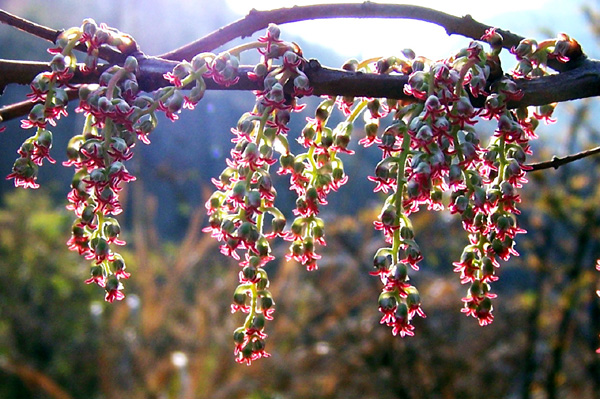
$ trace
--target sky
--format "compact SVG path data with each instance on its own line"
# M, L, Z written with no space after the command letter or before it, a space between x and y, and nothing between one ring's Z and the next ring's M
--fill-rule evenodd
M469 40L456 35L448 37L442 27L418 21L391 19L366 20L339 20L308 21L283 25L281 31L302 37L303 41L317 42L342 54L363 59L376 56L389 56L391 51L396 52L406 48L411 48L419 55L434 59L447 58L449 46L457 50L463 47ZM458 16L469 14L480 22L501 27L525 36L539 34L540 29L546 27L567 30L581 26L571 17L569 13L581 13L578 7L573 7L580 1L534 0L503 0L500 6L492 6L493 2L485 1L468 1L425 0L417 2L407 2L434 9ZM307 5L321 2L334 3L350 2L362 3L362 1L348 1L280 0L275 3L271 0L226 0L226 4L241 17L251 9L265 10L296 5ZM400 1L378 0L379 3L397 3ZM390 39L384 40L380 38L394 38L395 44L390 46ZM440 47L440 43L447 44Z

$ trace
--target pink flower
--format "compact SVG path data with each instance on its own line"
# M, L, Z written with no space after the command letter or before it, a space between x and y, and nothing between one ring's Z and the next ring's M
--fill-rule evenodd
M112 290L106 292L105 300L110 303L114 302L115 300L119 301L123 299L124 299L125 295L120 291L116 289L112 289Z

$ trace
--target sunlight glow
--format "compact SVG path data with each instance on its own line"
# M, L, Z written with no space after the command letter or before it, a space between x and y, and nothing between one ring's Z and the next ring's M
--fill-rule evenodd
M440 42L458 48L463 44L468 43L469 39L454 35L449 37L441 27L418 21L394 19L377 19L375 24L372 20L358 19L334 19L329 20L305 21L281 26L283 33L300 37L306 42L319 43L328 48L334 49L337 53L349 57L365 58L377 56L390 56L390 51L395 54L406 48L412 48L417 54L435 59L447 56L447 49L440 47ZM525 2L521 0L504 0L500 6L496 7L485 1L468 1L425 0L417 2L407 2L434 9L458 16L469 14L481 22L489 23L492 18L505 13L538 10L551 0L535 0ZM266 10L297 5L308 5L318 3L362 3L362 1L334 0L323 1L297 0L285 0L274 2L270 0L225 0L228 7L241 16L247 14L250 9ZM382 3L399 3L396 1L383 0L375 2ZM390 46L390 38L396 45Z

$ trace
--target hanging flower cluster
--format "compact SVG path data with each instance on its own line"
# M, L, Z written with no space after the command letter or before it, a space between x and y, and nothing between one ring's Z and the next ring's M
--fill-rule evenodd
M401 57L347 62L342 68L351 71L404 74L409 76L405 92L413 97L414 101L341 97L324 99L297 138L306 151L295 156L290 152L285 134L287 130L279 121L289 121L289 112L282 119L279 105L284 103L283 81L272 78L276 73L287 79L294 75L294 92L289 94L288 109L295 106L295 96L310 93L300 69L301 63L288 48L272 50L276 38L271 31L258 42L268 43L264 55L272 52L283 56L283 65L264 77L265 90L257 93L257 105L252 113L243 116L234 132L236 145L227 168L215 183L219 189L206 204L211 220L207 230L223 242L221 252L240 260L237 249L246 250L232 309L249 313L244 326L237 330L234 336L238 361L247 363L264 355L264 310L257 308L266 276L263 267L272 257L267 240L278 235L291 242L286 259L295 261L314 271L320 258L316 245L325 245L324 222L318 216L319 208L327 203L327 194L347 181L339 153L353 154L348 147L357 117L363 114L365 137L358 142L366 147L376 144L382 150L382 158L370 179L376 184L374 191L388 194L374 228L383 232L387 245L375 253L373 274L380 277L384 287L378 301L383 323L391 327L394 335L414 335L412 321L416 315L425 317L418 289L409 282L409 270L419 270L418 263L423 259L409 216L425 206L430 210L448 209L461 217L469 242L454 268L463 284L469 284L462 311L486 325L493 321L491 283L497 280L499 262L518 254L514 248L515 235L525 232L517 224L519 196L516 191L526 182L524 163L540 119L549 121L554 106L543 106L530 115L528 108L512 110L506 106L511 101L520 99L522 94L511 79L498 74L502 37L491 29L482 39L490 43L491 51L486 53L481 43L473 42L455 56L434 63L406 50ZM283 215L273 206L274 194L269 178L268 190L261 190L261 184L274 160L271 155L274 148L281 149L279 174L290 175L290 189L297 193L295 218L285 233ZM475 128L478 119L496 120L497 127L485 147ZM561 46L561 38L535 51L536 71L544 71L543 54L554 54ZM336 105L346 118L333 129L326 125ZM251 76L256 79L264 76L271 67L266 55ZM272 233L263 236L262 227L265 212L273 217ZM475 110L470 97L485 97L484 107ZM379 134L382 119L389 116L393 121ZM292 65L291 73L283 72Z
M227 74L234 75L237 71L229 72L230 64L211 54L201 54L193 59L191 63L184 62L177 65L172 72L163 76L172 86L167 85L151 95L140 93L137 80L138 62L134 56L128 56L122 66L115 65L107 69L100 75L98 84L82 85L79 89L79 105L75 111L84 113L85 121L82 133L71 138L67 147L67 160L63 165L75 167L67 208L75 213L76 219L72 227L72 235L67 244L69 248L92 261L91 276L84 282L97 284L106 291L105 300L111 302L124 299L122 281L130 277L122 256L113 247L126 244L120 237L121 228L115 216L123 211L118 197L124 183L134 181L135 177L126 168L125 164L133 155L132 150L138 140L146 144L150 143L149 135L157 125L156 111L162 111L170 120L176 120L178 112L183 108L193 109L204 94L206 87L203 77L210 77L222 84L232 84ZM77 67L84 73L91 73L97 70L99 52L102 46L109 46L125 54L130 54L137 48L134 41L127 35L88 19L78 28L72 28L62 33L57 40L57 47L49 50L54 56L51 62L52 71L39 74L30 85L32 92L28 95L35 104L26 120L22 121L22 128L37 128L36 134L26 140L18 151L19 156L7 178L14 179L15 185L30 188L37 188L37 172L44 159L54 163L49 154L52 143L52 134L46 126L56 124L55 120L67 114L66 105L69 100L66 89ZM86 44L87 51L84 64L77 64L73 50L78 44ZM184 85L189 89L189 94L183 94Z
M377 141L383 156L370 180L376 183L375 191L392 192L385 200L375 228L382 231L389 246L379 249L375 255L373 275L379 276L384 286L379 299L379 310L383 315L381 322L391 327L394 335L413 335L414 326L410 323L416 314L425 318L417 288L409 283L409 270L417 270L422 257L408 216L426 205L428 210L449 209L451 213L459 215L470 240L459 261L454 262L454 271L460 275L461 283L469 285L462 312L477 319L482 326L493 322L491 283L498 279L497 272L501 260L507 261L511 255L519 255L514 248L515 235L525 232L517 224L519 196L517 191L525 182L525 156L530 153L529 140L535 138L534 130L542 119L547 119L554 107L548 106L531 115L527 109L509 110L507 104L512 100L520 99L522 94L510 78L494 75L502 42L501 36L492 29L482 39L490 43L491 51L487 54L480 43L473 42L455 56L441 61L431 62L407 53L408 58L390 58L377 66L380 73L399 70L410 74L405 91L418 101L407 105L394 104L385 112L393 112L393 123L386 128L380 140L365 139L366 146ZM498 126L485 147L475 127L478 118L495 120ZM476 110L470 100L481 96L485 97L485 107ZM546 52L559 46L560 40L554 46L546 46ZM367 137L374 137L369 131L371 125L367 124Z
M280 160L282 166L278 173L302 174L300 170L294 173L295 157L290 153L287 137L290 114L303 108L296 104L295 96L309 94L308 80L300 68L304 62L295 45L281 41L279 28L271 24L265 35L255 42L230 50L225 58L231 60L242 51L257 47L261 55L261 61L250 75L251 79L262 81L263 90L256 91L256 103L252 111L242 116L236 128L232 129L234 146L226 168L218 179L212 179L217 189L205 204L210 216L209 226L203 230L209 232L222 243L220 252L240 261L239 284L233 296L232 312L241 311L247 314L244 324L234 332L236 361L249 364L256 359L269 356L265 349L265 320L271 320L275 305L269 288L269 280L264 267L273 258L270 242L277 236L296 241L294 232L283 233L287 220L274 203L276 194L271 175L271 166L278 161L274 149L279 148L281 153ZM297 256L309 263L315 256L307 241ZM303 176L296 184L297 190L302 190L307 186ZM317 220L306 205L303 216ZM293 87L292 97L283 90L288 83Z
M130 138L121 133L126 131L125 124L131 125L127 118L131 113L131 107L120 97L120 93L132 96L138 91L134 73L137 63L134 57L129 57L124 68L116 67L102 75L103 89L83 88L80 93L87 116L83 133L72 138L68 149L69 161L64 164L76 166L76 172L68 198L70 202L67 208L73 210L77 217L72 229L72 236L68 243L69 248L94 261L88 283L93 282L106 289L106 300L110 302L124 298L119 280L128 278L123 257L111 250L110 244L123 245L123 241L119 239L120 227L117 221L110 216L121 212L118 196L120 182L135 180L125 168L122 162L130 158L129 147L133 145ZM18 152L20 156L15 162L12 173L6 178L13 178L16 186L35 188L39 186L36 182L38 167L42 165L44 159L54 163L49 153L52 143L52 134L47 128L49 124L55 127L57 118L67 115L66 106L69 100L67 90L77 67L77 62L73 50L79 43L87 44L89 50L82 70L88 73L96 68L99 47L103 45L113 46L123 52L135 50L135 44L130 37L103 25L97 26L93 20L85 20L80 28L72 28L63 32L57 39L57 47L49 50L54 56L51 62L51 72L39 73L30 85L31 92L28 96L34 105L27 119L22 121L22 128L36 128L36 134L25 141ZM115 86L122 79L123 88Z
M342 69L357 72L404 75L409 79L404 90L410 100L338 97L325 97L296 139L304 152L293 155L288 140L290 115L302 109L296 99L313 93L304 70L306 63L298 46L281 40L279 27L270 24L264 36L219 54L203 53L179 63L163 77L168 84L152 93L140 92L137 80L138 60L132 55L137 48L131 37L87 19L81 26L62 32L52 53L51 71L40 74L32 81L30 98L35 104L22 126L37 130L20 148L10 177L17 186L36 188L37 168L51 159L52 135L48 127L67 112L69 82L78 66L84 73L97 72L100 50L106 45L128 57L123 64L104 68L97 84L80 86L78 111L85 114L84 130L69 141L65 165L75 167L67 208L76 214L68 247L92 262L90 278L85 281L104 288L107 302L124 299L122 280L129 278L123 258L113 247L124 243L116 216L123 211L118 197L124 183L136 180L125 166L137 141L149 144L149 134L156 128L158 111L174 122L182 108L193 109L204 96L206 77L225 87L238 83L240 53L255 49L262 59L247 76L260 84L253 110L242 115L232 133L233 148L224 171L213 182L216 189L205 204L210 219L205 230L220 242L220 252L239 261L239 283L234 292L230 311L246 313L245 322L233 333L236 361L247 364L269 355L265 350L265 322L273 318L275 303L270 290L266 266L273 259L272 242L277 236L290 243L286 257L311 270L318 270L319 246L325 245L325 223L319 216L320 208L327 204L327 196L347 182L341 154L351 155L350 142L360 115L364 121L363 137L357 143L365 147L376 145L381 151L381 159L369 179L386 198L373 228L382 232L386 244L374 254L372 275L379 277L383 286L378 302L382 323L392 328L392 335L414 336L413 318L425 317L418 289L410 283L410 274L418 270L423 257L409 216L423 208L438 211L446 208L460 217L469 240L459 260L452 264L462 283L468 285L462 312L477 319L482 326L493 322L491 284L498 279L499 263L517 255L514 238L525 231L517 223L519 190L527 181L525 161L539 121L550 122L554 105L540 106L534 113L527 108L511 109L507 105L523 96L510 77L503 76L498 56L502 48L502 37L491 28L481 39L489 44L489 52L476 40L449 59L433 62L406 50L400 56L347 62ZM547 60L567 61L577 43L564 34L539 44L527 39L511 50L519 62L512 76L534 78L545 74ZM289 188L297 194L293 220L288 229L284 215L275 204L277 192L273 185L272 168L278 162L277 174L289 176ZM496 122L489 138L484 140L474 127L480 118ZM72 50L82 43L87 49L84 63L78 65ZM338 108L345 118L333 128L328 126L329 117ZM481 100L482 108L473 107L473 99Z

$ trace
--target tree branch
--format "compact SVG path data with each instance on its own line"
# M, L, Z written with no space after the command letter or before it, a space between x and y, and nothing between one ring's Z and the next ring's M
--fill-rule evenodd
M6 24L45 40L55 43L57 38L61 32L42 25L40 25L26 19L17 16L0 9L0 23Z
M263 11L252 9L247 16L236 21L209 34L204 37L158 57L169 60L190 60L194 55L207 51L211 51L238 37L244 38L250 36L257 31L265 29L270 23L283 24L307 20L341 18L389 18L418 20L435 24L443 27L448 35L457 34L477 40L491 27L475 20L469 15L459 17L429 8L419 6L398 4L380 4L366 1L361 4L352 3L340 4L324 4L294 7ZM33 35L55 43L58 36L61 32L17 16L0 9L0 23L8 24ZM127 56L112 48L103 45L99 50L99 56L113 64L122 63ZM508 49L518 44L524 38L507 30L496 29L504 37L503 46ZM548 60L548 66L558 71L564 71L575 67L572 63L562 64L556 60ZM87 48L82 44L78 44L75 49L85 52Z
M57 30L41 25L35 23L26 19L19 17L4 10L0 9L0 23L15 27L16 28L32 35L54 43L62 32L62 30ZM99 50L99 57L113 64L121 63L125 60L126 56L120 52L107 46L102 46ZM80 43L74 48L83 52L87 52L87 48L84 44ZM0 85L0 95L2 87L4 86Z
M520 79L516 80L517 86L523 91L524 95L520 101L508 104L510 107L515 108L522 105L540 105L598 96L600 95L600 61L596 60L592 60L585 58L577 68L566 71L559 74L549 75L535 79Z
M0 122L15 119L27 115L32 108L35 103L34 103L29 100L25 100L20 102L8 105L4 107L0 108ZM66 89L69 101L74 100L78 98L78 87L73 89Z
M324 67L316 60L310 60L304 69L315 95L336 95L358 97L372 97L400 99L412 99L404 93L404 87L408 80L407 75L383 75L371 73L353 72ZM537 79L516 79L517 86L524 92L523 99L509 103L509 107L516 108L521 106L540 105L600 95L600 61L585 59L578 68L558 74L545 76ZM171 71L178 62L149 57L139 60L138 84L143 91L152 91L169 84L162 75ZM0 87L13 82L25 84L30 82L38 73L49 70L49 64L43 63L0 60ZM261 84L247 78L247 73L253 69L249 66L242 66L239 70L239 83L228 87L221 86L207 79L207 90L243 90L248 91L262 89ZM97 82L99 74L106 66L102 66L97 74L85 75L77 70L72 80L73 84ZM27 114L28 109L20 115L11 105L0 109L0 118L7 120ZM473 98L474 106L483 107L483 97ZM23 111L27 109L20 103L16 108Z
M547 161L526 165L531 168L530 171L534 171L547 169L552 168L557 169L561 166L568 163L573 162L586 157L595 155L600 153L600 146L588 150L582 151L578 153L562 157L558 157L554 156L551 161Z
M195 55L202 52L211 51L238 37L244 38L268 27L269 23L282 24L315 19L350 18L383 18L410 19L433 23L444 28L448 35L457 34L477 40L491 27L476 21L469 15L458 17L425 7L400 4L379 4L367 1L363 3L325 4L302 6L297 6L265 11L251 10L248 15L197 40L157 57L173 60L189 60ZM509 48L518 44L524 38L505 30L497 30L504 38L504 47Z

